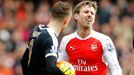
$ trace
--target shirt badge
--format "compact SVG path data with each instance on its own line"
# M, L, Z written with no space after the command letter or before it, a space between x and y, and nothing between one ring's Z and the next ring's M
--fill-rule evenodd
M110 50L110 52L114 50L114 49L111 44L107 44L107 48L109 52Z
M96 45L98 44L91 44L90 50L91 49L93 51L97 51L98 46Z

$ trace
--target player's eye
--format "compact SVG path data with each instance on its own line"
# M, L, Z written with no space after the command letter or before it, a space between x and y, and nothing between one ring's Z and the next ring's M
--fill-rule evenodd
M86 12L86 14L90 12L88 11L84 11L85 14Z
M96 13L92 12L91 11L91 15L94 15Z

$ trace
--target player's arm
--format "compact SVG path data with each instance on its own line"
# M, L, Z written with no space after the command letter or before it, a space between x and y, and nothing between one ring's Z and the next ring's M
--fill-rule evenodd
M118 61L117 56L116 50L112 41L108 36L108 39L106 39L103 45L104 45L104 54L103 55L105 59L108 64L108 66L112 74L113 75L122 75L122 71Z
M58 61L68 61L68 56L66 52L66 41L64 37L63 38L60 43L58 54Z
M52 74L52 75L64 75L64 73L56 65L57 62L57 46L58 46L58 42L57 39L54 34L54 36L52 35L52 37L47 37L47 38L44 38L44 40L43 40L43 44L45 46L45 53L44 54L45 54L45 59L46 59L46 67L47 67L47 70L50 74ZM53 38L52 37L53 37Z

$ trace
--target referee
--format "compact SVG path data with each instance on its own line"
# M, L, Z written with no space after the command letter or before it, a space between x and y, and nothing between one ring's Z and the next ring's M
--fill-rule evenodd
M59 1L52 7L51 12L51 18L49 23L47 24L49 25L44 25L40 24L31 34L29 40L28 47L27 47L23 56L21 60L22 69L23 73L23 75L64 75L62 71L58 68L56 67L57 57L57 50L58 42L57 38L60 33L68 24L71 18L72 14L72 7L69 3L65 2Z

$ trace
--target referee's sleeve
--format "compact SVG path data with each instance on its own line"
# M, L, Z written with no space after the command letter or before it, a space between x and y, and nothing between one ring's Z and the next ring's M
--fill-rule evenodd
M23 75L27 75L27 74L28 69L27 71L28 67L29 54L29 49L27 47L26 49L23 56L21 60L21 64Z
M56 66L57 58L54 56L49 56L46 58L46 62L47 70L50 74L55 75L66 75Z

